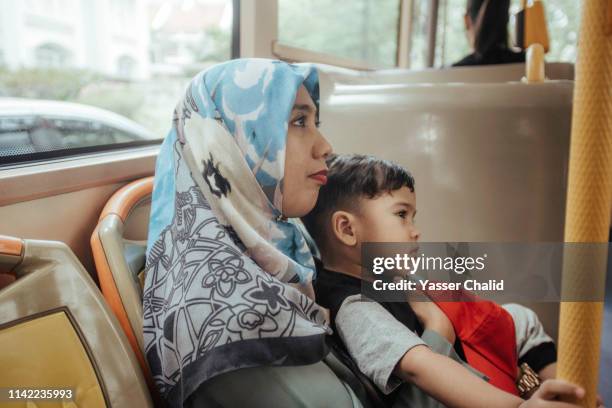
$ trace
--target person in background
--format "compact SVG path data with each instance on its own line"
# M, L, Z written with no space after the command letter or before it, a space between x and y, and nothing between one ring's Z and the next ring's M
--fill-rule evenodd
M508 31L509 9L510 0L468 0L466 13L464 17L468 40L473 51L468 55L452 65L453 67L464 66L518 63L526 61L524 52L516 52L509 47Z

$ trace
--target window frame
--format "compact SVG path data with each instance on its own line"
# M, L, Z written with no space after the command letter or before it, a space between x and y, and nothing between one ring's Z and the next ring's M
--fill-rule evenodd
M439 0L429 0L429 6L427 19L428 31L427 42L428 46L427 53L427 61L426 68L435 68L435 58L437 42L437 37L438 17L440 2Z
M300 62L310 62L327 64L340 67L367 71L379 69L382 67L362 61L348 58L340 57L332 54L317 52L306 49L300 47L290 46L282 43L275 39L272 43L272 52L274 56L282 60Z
M363 61L310 50L285 44L278 39L278 11L279 7L278 0L234 0L240 3L238 8L240 15L240 57L254 57L275 58L292 62L312 62L332 65L340 67L362 70L372 70L388 68ZM395 63L392 68L407 68L409 64L409 57L412 22L412 5L415 0L399 0L399 7L397 27L398 34ZM253 3L257 3L257 9Z
M141 148L149 146L159 145L163 142L163 138L150 140L134 141L119 143L104 144L92 146L77 147L65 149L59 149L42 152L38 152L20 155L4 156L0 156L0 170L6 167L10 167L14 165L29 163L42 163L56 159L83 157L87 155L108 152L135 149Z
M161 145L165 137L149 139L138 139L122 142L102 143L71 147L65 147L44 151L4 156L0 155L0 169L7 166L32 162L41 162L65 157L69 158L75 156L134 148L140 148L152 145ZM4 120L21 120L26 123L35 123L40 119L51 122L56 126L56 121L65 122L68 126L58 130L64 138L67 132L84 132L93 131L97 132L105 130L109 132L108 136L116 140L115 132L122 134L138 137L136 133L132 134L128 131L103 120L80 116L30 112L18 112L13 115L0 115L0 124ZM29 139L32 144L32 132L35 128L30 127L21 129L27 133ZM78 127L81 123L93 127L87 130L86 126ZM0 137L2 137L2 129L0 129Z

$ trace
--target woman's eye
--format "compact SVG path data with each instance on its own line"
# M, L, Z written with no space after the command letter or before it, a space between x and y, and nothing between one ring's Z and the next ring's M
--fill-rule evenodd
M305 127L305 120L306 120L305 116L301 116L293 120L291 124L294 126L301 127Z

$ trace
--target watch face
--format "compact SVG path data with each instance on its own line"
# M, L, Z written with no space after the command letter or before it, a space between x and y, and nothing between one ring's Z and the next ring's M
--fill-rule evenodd
M523 363L520 368L521 368L521 373L520 377L517 382L517 387L522 398L527 399L531 397L535 391L540 387L541 381L538 375L531 369L527 363Z

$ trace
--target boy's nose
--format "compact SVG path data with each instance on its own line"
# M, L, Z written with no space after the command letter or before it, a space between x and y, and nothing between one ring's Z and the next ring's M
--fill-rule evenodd
M411 233L411 237L414 241L418 241L420 238L421 233L417 228L413 229Z

